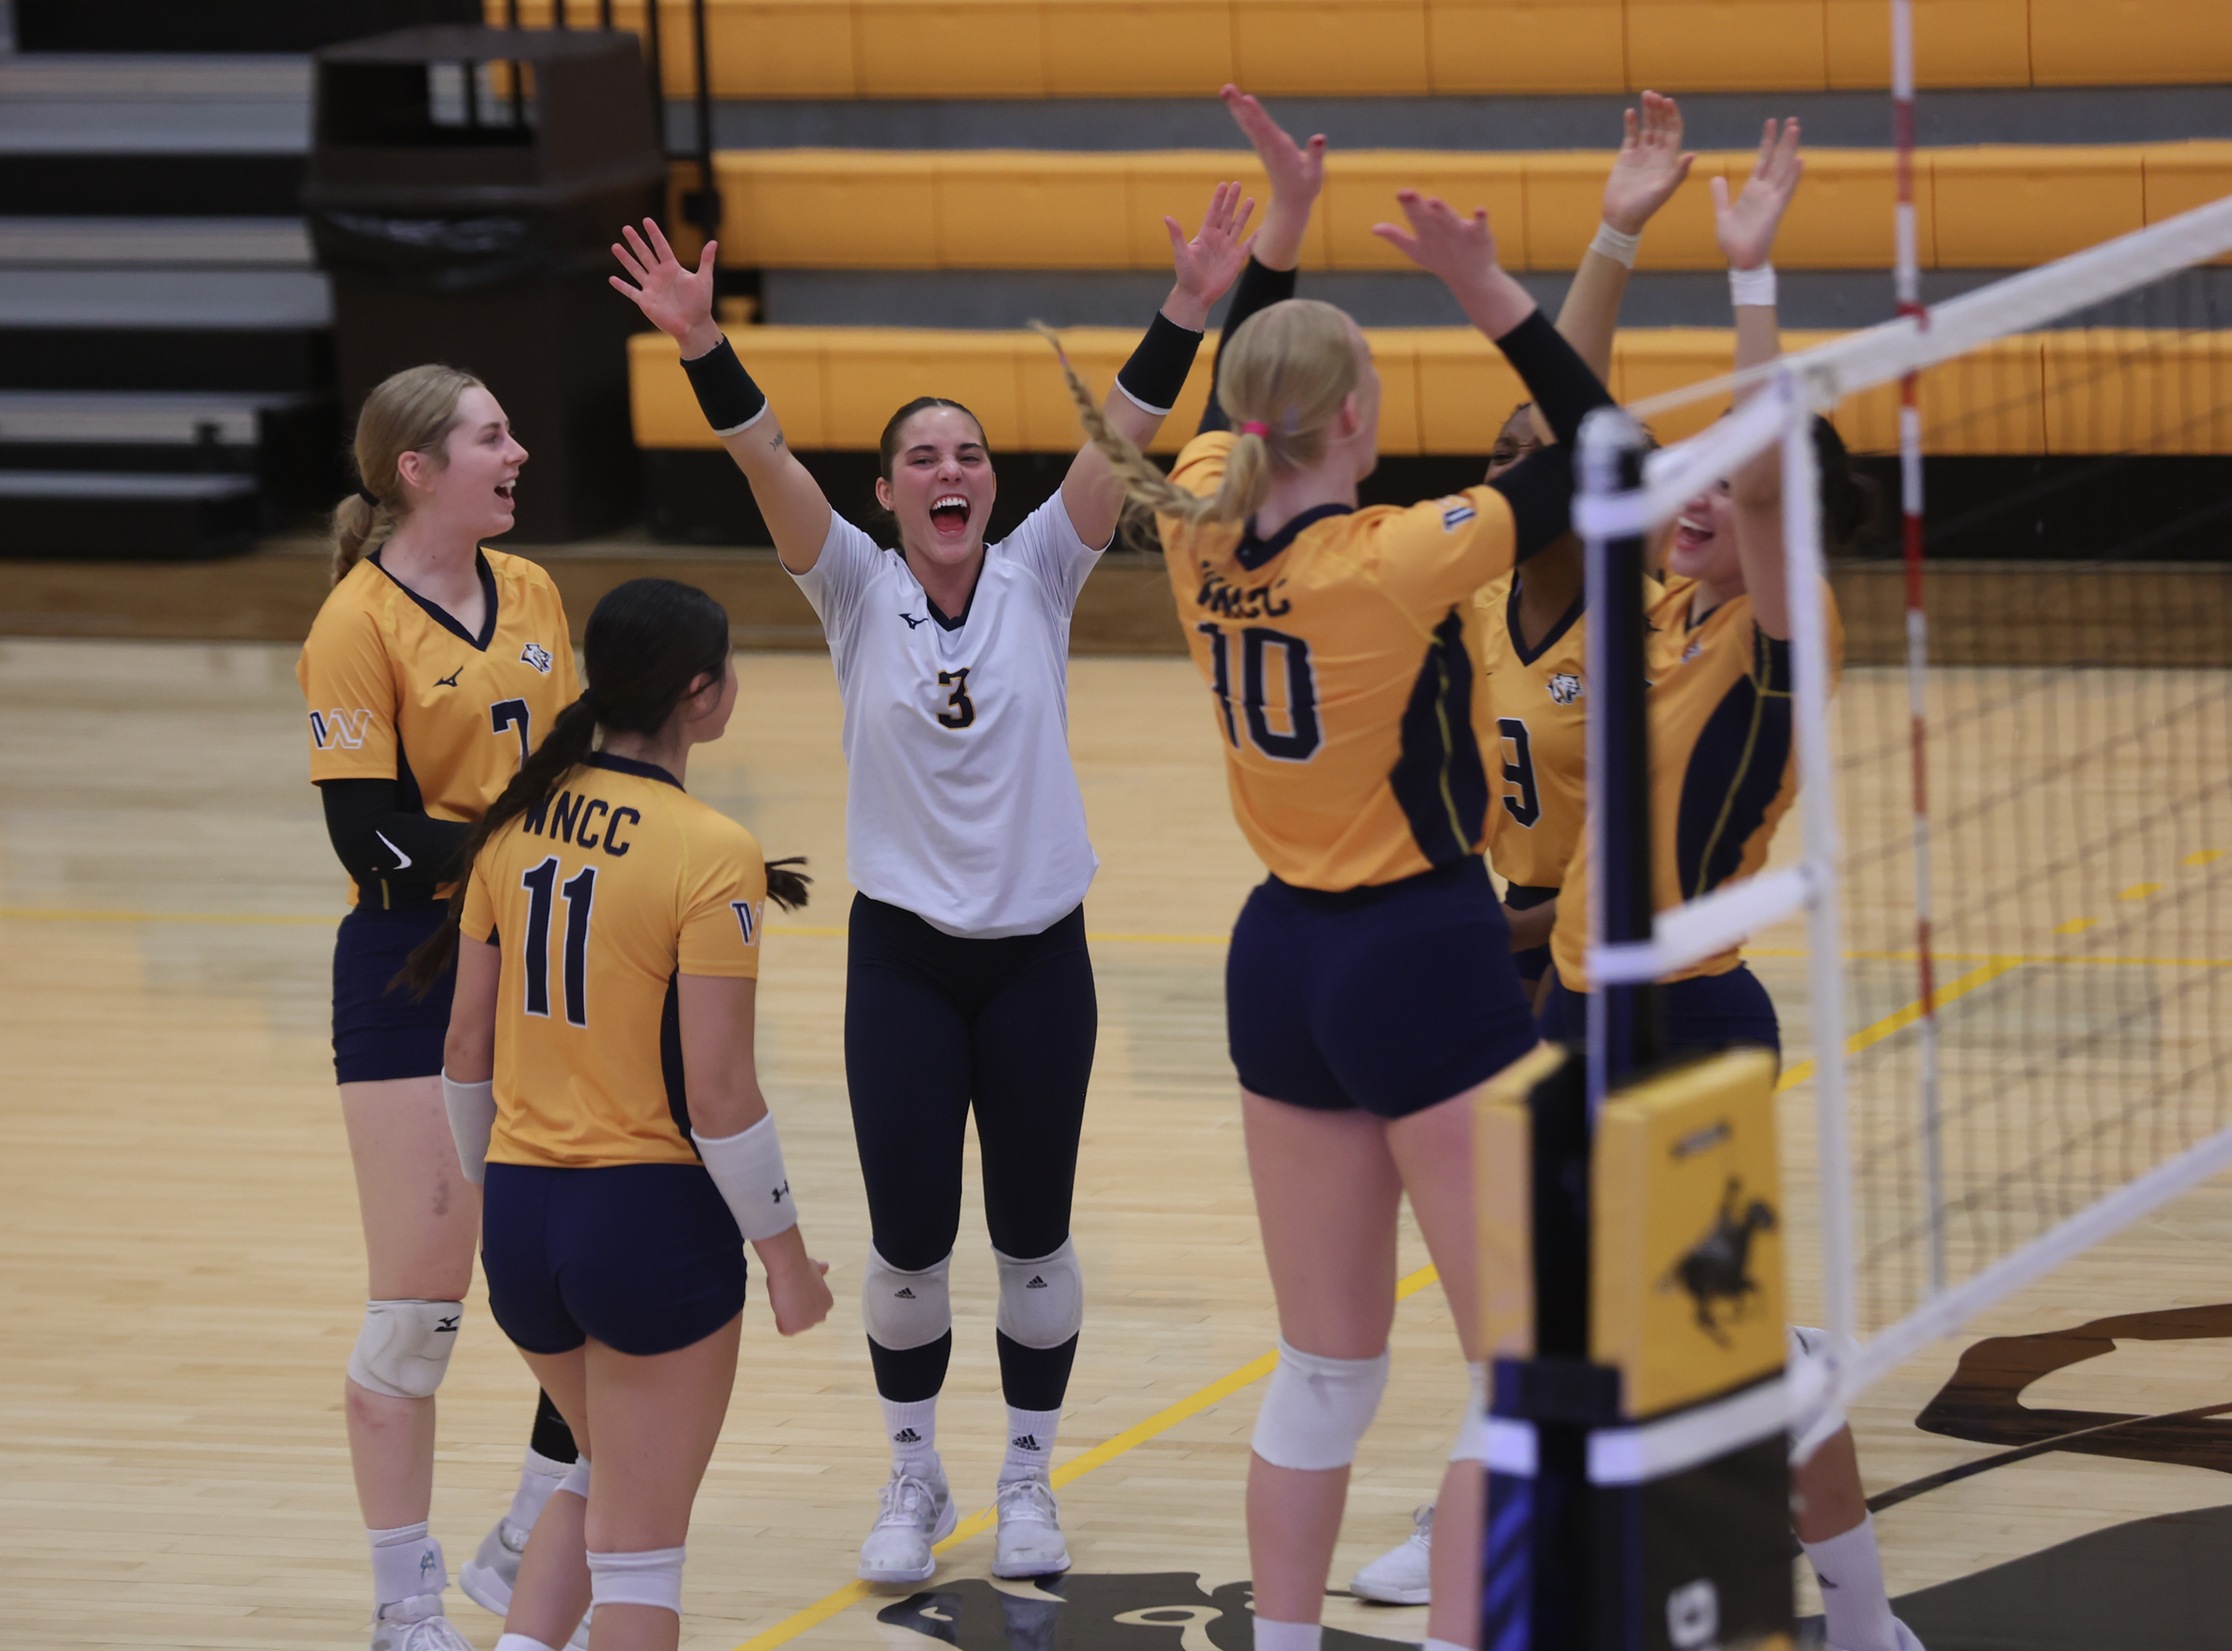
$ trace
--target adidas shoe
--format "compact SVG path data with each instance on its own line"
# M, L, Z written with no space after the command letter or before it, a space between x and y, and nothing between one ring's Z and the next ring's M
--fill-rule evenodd
M1433 1507L1430 1503L1414 1511L1414 1531L1403 1544L1364 1565L1351 1580L1351 1591L1360 1598L1384 1604L1419 1605L1429 1603Z
M896 1467L882 1494L878 1518L861 1547L857 1574L862 1580L879 1584L910 1584L928 1580L937 1568L933 1546L954 1531L959 1521L941 1466L934 1463L927 1475Z
M1035 1476L1000 1483L996 1493L998 1524L992 1575L1005 1579L1023 1579L1054 1575L1069 1569L1071 1561L1058 1521L1057 1507L1048 1482Z
M428 1594L380 1607L374 1619L369 1651L474 1651L469 1641L446 1619L440 1594Z
M485 1534L474 1555L459 1571L459 1586L469 1599L500 1619L508 1613L521 1561L530 1532L502 1518Z

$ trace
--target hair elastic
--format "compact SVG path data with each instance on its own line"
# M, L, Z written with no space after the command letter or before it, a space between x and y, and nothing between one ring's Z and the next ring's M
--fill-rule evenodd
M1242 421L1240 428L1242 434L1255 436L1261 439L1268 439L1270 427L1267 422L1256 420Z
M379 508L381 502L377 496L367 487L359 485L356 490L356 494L362 501L375 510Z

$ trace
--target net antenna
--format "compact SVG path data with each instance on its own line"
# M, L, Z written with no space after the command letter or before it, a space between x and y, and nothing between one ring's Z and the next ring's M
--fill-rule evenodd
M1963 695L1939 742L1959 796L1939 822L1938 856L1973 837L1946 924L1982 924L1968 882L2005 881L2011 852L1974 825L1994 800L1978 791L2009 706L2090 706L2114 695L2090 653L2050 658L2043 673L1931 670L1914 616L1903 671L1906 728L1884 748L1907 760L1880 772L1847 765L1859 783L1840 799L1826 612L1801 594L1821 589L1827 573L1813 420L1832 416L1854 448L1919 455L1918 402L1937 394L1960 412L1944 421L1951 451L2085 453L2219 455L2232 451L2232 353L2216 332L2217 272L2197 268L2232 251L2232 196L1894 321L1799 350L1761 368L1594 416L1582 429L1575 523L1585 542L1592 651L1600 614L1641 601L1617 547L1658 531L1692 498L1773 447L1781 451L1800 829L1796 860L1656 914L1645 937L1608 928L1605 837L1593 856L1588 974L1599 998L1641 986L1803 914L1803 998L1783 980L1783 1021L1809 1023L1812 1060L1785 1070L1784 1089L1811 1081L1818 1166L1818 1308L1831 1345L1822 1367L1797 1372L1790 1397L1801 1456L1835 1432L1851 1399L1929 1343L2232 1163L2232 1026L2213 1013L2190 1023L2202 1053L2171 1072L2151 1045L2152 1087L2112 1094L2130 1075L2097 1062L2066 1091L2050 1071L2010 1091L2005 1045L1931 1024L1965 985L2036 965L2215 964L2222 958L2118 958L2031 931L2021 945L1959 954L1980 966L1943 990L1925 973L1919 1000L1847 1037L1846 1004L1863 968L1893 963L1904 977L1953 931L1934 922L1925 867L1934 847L1919 818L1924 700ZM2173 703L2150 685L2110 738L2187 738L2164 762L2207 771L2195 786L2228 841L2184 855L2188 868L2232 858L2232 675L2218 669ZM1869 855L1911 854L1918 880L1904 896L1869 883L1863 951L1847 951L1842 821L1867 834ZM2127 848L2112 828L2088 839L2075 827L2023 849L2054 875L2108 875ZM2044 755L2012 805L2022 817L2070 813L2066 754ZM1734 393L1734 410L1635 465L1639 419L1695 428ZM1602 679L1592 684L1591 785L1604 770L1596 720L1621 721ZM2081 999L2030 1004L2040 1026L2017 1045L2056 1033ZM2102 317L2150 317L2190 296L2182 327L2101 326ZM1911 1062L1958 1046L1962 1080L1940 1096L1938 1072ZM1917 805L1888 830L1879 817L1909 766ZM1990 445L2002 429L2058 432L2059 447ZM2204 733L2176 734L2181 707L2228 708ZM1898 685L1849 671L1841 697L1854 702ZM1592 1002L1591 1041L1617 1039L1620 1020ZM2200 665L2232 665L2232 650L2204 638ZM1629 717L1642 717L1640 680L1618 682ZM2032 582L2042 587L2077 576L2062 562ZM1964 643L1986 664L2005 637ZM1599 833L1619 829L1611 809L1594 807ZM1865 1052L1865 1090L1852 1088L1853 1058ZM2191 969L2206 993L2225 969ZM2145 808L2120 794L2099 807ZM2221 498L2194 518L2219 521ZM1793 1267L1801 1313L1810 1293ZM2048 724L2049 753L2068 732Z

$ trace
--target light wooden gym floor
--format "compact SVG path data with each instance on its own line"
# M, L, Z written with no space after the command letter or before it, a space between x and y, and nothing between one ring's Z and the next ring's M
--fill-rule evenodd
M340 1372L359 1319L361 1244L330 1072L328 963L342 892L307 781L291 647L0 642L0 1358L0 1642L12 1646L362 1646L369 1594L339 1415ZM1072 666L1072 738L1102 869L1089 904L1103 1019L1075 1221L1091 1306L1057 1460L1080 1472L1061 1497L1078 1577L1162 1578L1104 1590L1124 1611L1202 1601L1171 1574L1197 1573L1206 1592L1246 1577L1240 1487L1273 1321L1245 1177L1221 1019L1222 938L1257 870L1231 821L1208 714L1187 661L1095 658ZM737 1394L692 1530L686 1646L919 1646L846 1585L886 1467L854 1304L866 1229L841 1078L843 779L834 683L818 655L742 656L742 702L726 741L695 756L691 788L750 824L770 852L811 855L818 899L771 932L760 1052L815 1252L834 1261L838 1312L806 1339L780 1342L755 1291ZM2223 1299L2232 1204L2214 1187L2189 1196L1888 1379L1855 1412L1871 1491L1992 1450L1912 1426L1968 1339ZM2201 1468L2052 1453L1909 1501L1880 1520L1894 1593L1943 1582L2125 1520L2232 1500ZM1436 1482L1465 1394L1445 1307L1429 1284L1398 1307L1393 1381L1359 1463L1333 1583L1400 1537ZM476 1297L445 1388L434 1522L455 1569L507 1501L535 1390ZM990 1267L972 1185L955 1274L957 1349L939 1439L964 1508L987 1504L1000 1446ZM2024 1402L2153 1414L2225 1398L2221 1342L2134 1344L2034 1385ZM1879 1027L1856 1081L1881 1083L1912 1036L1879 1029L1907 1002L1904 911L1890 882L1855 879L1855 975L1854 1032ZM1858 825L1902 830L1904 748L1874 750L1863 727L1844 781ZM1081 1620L1061 1628L1063 1647L1244 1647L1203 1608L1097 1635ZM1806 1054L1799 936L1764 935L1758 967L1783 1004L1792 1060ZM1374 1608L1329 1599L1328 1622L1390 1642L1422 1639L1424 1611ZM1811 1179L1804 1081L1787 1090L1793 1206ZM986 1575L988 1533L953 1546L938 1581ZM1855 671L1846 696L1889 721L1898 685ZM1965 993L1972 1010L2049 965L2013 964ZM499 1628L452 1589L454 1620L484 1648ZM1812 1312L1819 1290L1797 1276L1794 1310Z

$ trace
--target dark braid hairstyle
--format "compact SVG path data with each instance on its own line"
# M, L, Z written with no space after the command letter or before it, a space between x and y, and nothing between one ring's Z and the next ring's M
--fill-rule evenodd
M730 653L730 625L725 610L702 590L668 579L641 578L621 583L600 600L589 618L584 637L584 665L589 686L557 718L518 772L472 828L458 852L455 883L443 926L413 953L397 980L422 998L454 959L468 880L476 855L497 830L541 806L567 775L593 752L597 729L654 736L664 729L685 696L723 678ZM768 895L786 911L805 905L810 878L795 868L805 863L801 856L766 863Z

